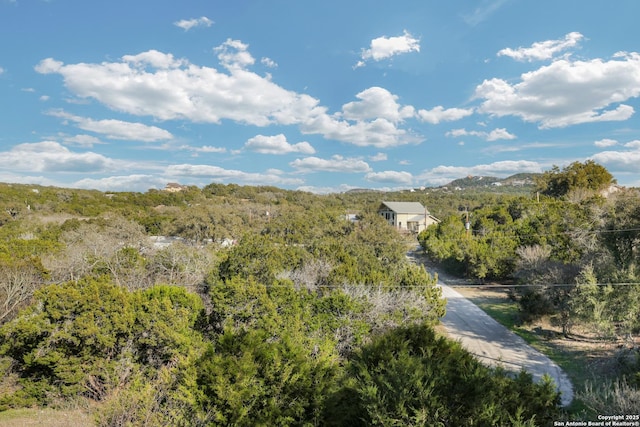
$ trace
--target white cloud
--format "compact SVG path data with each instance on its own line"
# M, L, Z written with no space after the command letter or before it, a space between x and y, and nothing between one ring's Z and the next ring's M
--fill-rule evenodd
M43 142L18 144L9 150L0 153L0 169L27 171L31 173L36 172L90 173L114 170L117 166L124 167L124 165L97 153L91 152L74 152L55 141L44 141Z
M618 141L616 140L606 138L604 139L598 140L593 143L597 147L609 147L614 146L618 144Z
M237 40L229 39L216 49L220 62L228 74L214 68L194 65L183 59L176 59L173 55L152 51L126 56L116 62L65 64L50 58L42 60L35 68L40 73L57 73L63 77L66 88L81 100L94 99L114 110L139 116L150 116L157 120L186 120L199 123L221 123L222 119L257 126L280 125L296 125L304 134L321 134L326 138L362 146L371 146L383 148L421 142L423 138L399 127L402 120L415 115L413 106L399 106L396 96L379 87L367 89L358 94L359 100L345 104L341 112L331 114L313 97L287 90L272 82L269 76L261 76L247 69L254 62L247 45Z
M420 40L415 38L405 30L402 36L390 37L383 36L376 38L371 41L369 49L363 49L361 55L362 60L357 63L356 68L365 65L365 62L371 59L375 61L379 61L390 58L396 55L413 52L420 52Z
M77 146L90 148L97 144L104 144L100 139L90 135L82 134L81 135L67 136L63 136L62 140L66 144L71 145L75 145Z
M390 183L398 185L412 185L413 181L413 177L411 173L403 171L384 171L382 172L371 172L366 174L365 177L368 181L382 183Z
M351 158L345 158L339 155L335 155L330 159L324 159L316 157L308 157L301 159L297 159L291 162L289 165L301 172L307 173L320 171L325 172L358 173L369 172L371 169L367 163L361 159Z
M143 70L146 66L150 66L162 70L177 68L187 64L186 60L179 59L175 59L172 54L166 54L153 49L136 55L124 55L122 58L123 61L130 64L139 69Z
M137 174L121 176L112 176L98 179L88 178L78 180L70 186L76 188L94 189L101 191L135 191L144 192L151 188L163 188L169 180L155 175Z
M253 151L264 154L286 154L291 153L314 154L316 150L306 141L294 144L288 143L284 134L279 134L274 136L270 136L258 135L249 139L244 146L247 150Z
M578 44L584 37L580 32L571 32L564 37L564 39L554 40L550 40L541 42L533 43L531 47L527 48L520 47L517 49L506 48L501 50L497 53L497 56L505 56L510 57L518 61L527 61L531 62L535 60L547 60L552 58L558 53L578 45Z
M228 39L223 44L215 48L214 51L218 53L218 58L221 64L230 70L241 70L255 63L255 59L253 57L248 51L248 45L238 40Z
M60 61L57 61L52 58L46 58L39 63L34 69L39 73L44 74L56 73L60 71L64 65L64 63Z
M2 75L5 71L6 70L2 67L0 67L0 75Z
M226 74L209 67L200 67L183 60L177 60L171 55L153 51L144 52L138 55L127 55L119 62L65 64L50 58L42 60L35 68L40 73L57 73L62 76L66 87L82 99L93 98L114 110L140 116L151 116L160 120L189 120L194 122L217 123L224 119L260 126L272 124L294 124L302 122L310 115L317 114L318 101L310 96L286 90L267 79L243 68L254 61L241 42L228 40L217 49L220 61L231 73Z
M230 182L251 185L302 185L304 181L297 178L289 178L284 176L280 173L275 173L271 171L268 173L251 173L238 170L225 169L217 166L203 165L182 164L180 165L172 165L166 168L166 175L171 177L194 178L202 178L210 182Z
M50 115L72 121L81 129L101 134L111 139L136 141L151 142L173 139L173 135L169 132L158 127L145 125L141 123L134 123L111 119L101 120L95 120L88 118L73 115L59 110L55 110L48 113Z
M418 143L424 140L422 137L411 133L403 129L397 127L395 123L383 118L378 118L371 121L359 121L352 123L324 114L314 117L301 125L301 132L309 134L322 134L325 138L350 143L359 146L369 146L381 148L388 148L413 143Z
M490 132L482 131L468 131L465 129L455 129L446 133L446 136L454 137L469 136L475 136L483 139L487 141L505 140L511 140L516 138L516 136L510 133L504 128L496 128Z
M190 151L192 151L198 153L226 153L227 149L225 147L221 147L209 146L206 145L198 147L188 146L183 146L180 148L184 148Z
M521 75L521 82L513 84L498 78L486 80L475 89L475 97L483 100L482 105L478 108L479 112L497 116L505 116L512 115L520 117L527 122L538 122L540 128L553 128L591 122L628 120L634 113L633 107L621 103L640 95L640 53L618 53L610 60L571 61L567 59L558 60L549 65Z
M591 159L600 164L602 164L610 168L615 168L621 170L637 173L638 169L638 164L640 164L640 150L632 150L628 151L603 151L592 156Z
M355 95L361 101L356 101L345 104L342 108L342 114L346 119L353 120L368 120L378 118L382 118L394 123L398 123L407 118L413 117L415 113L413 106L401 106L396 102L399 96L391 94L387 89L379 87L371 87Z
M275 61L270 58L266 57L262 57L264 58L261 58L261 63L265 66L269 68L276 68L278 65Z
M625 147L629 148L633 148L640 149L640 140L634 140L624 144Z
M455 121L473 114L474 109L465 109L455 108L445 109L441 106L437 106L429 110L422 109L417 112L417 116L424 122L435 124L445 121Z
M369 156L369 160L375 162L384 161L388 158L386 153L382 153L381 152L377 153L375 155Z
M208 18L203 16L199 18L185 19L175 22L173 24L187 31L196 27L210 27L214 22Z

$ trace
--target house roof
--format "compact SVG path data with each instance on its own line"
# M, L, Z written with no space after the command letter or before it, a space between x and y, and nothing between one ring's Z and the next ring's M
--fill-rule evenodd
M420 214L425 215L426 209L421 203L417 202L393 202L383 201L381 207L384 206L393 211L397 213L408 214Z

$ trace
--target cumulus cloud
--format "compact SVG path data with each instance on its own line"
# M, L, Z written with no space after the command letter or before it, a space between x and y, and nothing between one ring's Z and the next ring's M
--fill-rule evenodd
M473 108L467 109L454 108L446 109L441 106L437 106L429 110L422 109L417 112L417 116L424 122L435 124L445 121L455 121L473 114L474 110Z
M342 114L346 119L353 120L368 120L378 118L382 118L394 123L398 123L407 118L413 117L415 113L413 106L400 106L397 102L398 96L392 94L386 89L379 87L371 87L355 95L360 100L345 104L342 108Z
M270 136L258 135L249 139L244 145L245 149L264 154L286 154L291 153L314 154L316 150L306 141L294 144L288 143L284 134L279 134L274 136Z
M153 49L136 55L123 55L122 60L130 65L140 69L143 69L148 66L162 70L177 68L188 63L187 61L182 59L177 59L171 54L166 54Z
M613 168L624 171L637 172L640 161L640 150L634 149L635 150L617 151L604 151L596 154L591 157L592 160L609 168L613 169Z
M618 141L616 140L606 138L604 139L598 140L593 143L597 147L609 147L614 146L618 144Z
M202 178L210 182L228 182L239 183L249 185L300 185L304 183L303 179L287 177L278 172L270 171L266 173L251 173L238 170L226 169L217 166L205 165L180 164L167 167L165 172L167 176L173 177L192 178Z
M487 141L505 140L511 140L516 138L516 136L510 133L504 128L498 128L489 132L483 131L468 131L465 129L455 129L446 133L446 136L453 137L471 136L475 136L483 139Z
M160 120L186 120L202 123L218 123L224 119L259 126L274 124L294 124L302 121L318 107L318 101L307 95L299 95L294 92L286 90L266 78L242 68L254 62L244 43L228 40L216 50L223 66L229 70L229 74L221 72L214 68L194 65L184 60L176 60L173 55L150 50L137 55L127 55L117 62L65 64L50 58L42 60L35 68L40 74L56 73L62 75L66 87L81 99L92 98L114 110L140 116L151 116Z
M94 152L74 152L55 141L43 141L43 142L18 144L9 150L0 153L0 169L17 170L31 172L61 172L74 173L78 172L87 173L102 172L116 169L116 161Z
M411 173L404 171L383 171L381 172L370 172L365 175L365 179L372 182L383 183L389 183L399 185L412 185L413 181L413 177Z
M174 22L174 25L179 27L187 31L193 28L198 27L210 27L215 22L205 16L201 16L203 17L190 19L185 19Z
M475 89L475 98L483 100L479 112L501 117L511 115L517 116L528 122L538 122L540 128L553 128L591 122L628 120L633 114L634 108L622 103L640 95L640 53L619 53L609 60L596 59L588 61L557 60L551 64L521 75L521 81L513 84L498 78L486 80Z
M227 39L223 44L215 48L214 51L218 53L218 58L221 64L232 71L235 70L241 70L254 64L255 60L248 50L248 45L239 40Z
M382 153L380 152L369 157L369 160L375 162L384 161L388 158L386 153Z
M361 50L361 60L356 65L356 67L364 66L367 60L380 61L401 54L420 51L420 40L414 37L405 30L402 36L390 37L383 36L371 40L370 48Z
M535 60L547 60L553 58L558 53L577 46L578 44L584 37L580 32L571 32L562 39L539 42L533 43L529 48L520 47L516 49L507 48L500 50L497 54L497 56L505 56L510 57L518 61L526 61L531 62Z
M2 75L5 71L6 70L2 67L0 67L0 75Z
M301 132L309 134L322 134L325 138L350 143L359 146L369 146L381 148L388 148L413 143L423 142L423 138L399 127L393 122L383 118L378 118L371 121L358 121L354 123L339 119L325 114L317 116L301 125Z
M604 165L611 170L615 170L619 172L630 172L637 173L640 160L640 140L633 140L623 144L624 149L613 151L603 151L592 156L591 160ZM596 145L600 147L610 147L618 144L618 141L610 140L601 140L604 141L612 141L616 144L604 145Z
M269 68L276 68L278 65L275 61L270 58L266 57L262 57L260 63Z
M256 62L249 52L247 45L238 40L229 39L215 49L220 63L226 72L214 68L196 65L168 54L153 50L134 55L126 55L116 62L66 64L51 58L44 59L34 68L40 73L47 74L54 73L62 76L66 88L81 100L94 99L113 110L139 116L150 116L157 120L187 120L192 122L218 124L225 120L262 127L270 125L295 125L305 134L319 134L329 139L357 145L383 148L421 142L423 138L401 127L403 120L416 116L413 106L402 106L397 102L398 97L379 87L369 88L356 95L357 100L345 104L339 112L332 114L313 97L287 90L273 82L270 76L260 76L248 68Z
M102 120L95 120L88 118L73 115L63 111L55 110L48 113L50 115L74 122L78 128L104 135L110 139L150 142L173 139L173 135L169 132L156 126L150 126L142 124L110 119Z
M306 173L315 172L330 172L353 173L358 173L369 172L371 169L369 165L363 160L355 158L345 158L339 155L335 155L328 159L324 159L316 157L308 157L295 160L288 164L300 172Z
M633 148L640 149L640 140L634 140L624 144L625 147L629 148Z

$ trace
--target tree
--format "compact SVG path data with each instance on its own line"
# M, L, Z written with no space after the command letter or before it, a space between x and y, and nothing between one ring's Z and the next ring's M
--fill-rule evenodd
M636 191L632 190L628 190L615 197L610 210L605 215L605 232L601 234L601 240L609 250L614 260L616 269L628 270L637 267L640 256L640 197Z
M378 337L353 355L339 389L328 401L325 417L325 425L342 426L442 426L459 425L474 426L497 425L521 425L527 421L546 425L559 414L559 396L551 380L535 385L530 374L522 373L515 379L511 379L505 372L492 370L484 366L458 343L437 336L433 330L423 325L396 328Z
M599 285L592 265L587 265L580 273L576 279L577 285L575 289L575 294L571 302L572 314L579 321L587 325L591 325L598 335L608 338L614 335L614 326L613 321L616 314L612 303L614 290L611 285Z
M38 258L32 258L25 260L21 259L5 260L0 260L0 325L11 319L17 312L21 308L29 303L33 294L38 288L44 284L46 274Z
M198 297L179 287L156 287L143 291L132 292L104 278L86 280L45 286L35 293L34 302L20 315L0 328L0 355L13 359L15 372L21 377L22 388L16 394L41 404L49 403L50 399L83 396L96 400L107 400L113 392L127 387L134 378L148 379L154 376L158 370L166 368L174 374L189 367L202 353L204 348L201 336L195 327L197 321L202 315L202 303Z
M596 192L602 190L615 183L613 177L606 168L598 164L591 160L587 160L585 163L577 162L572 163L561 170L558 166L554 166L550 171L546 171L536 179L536 190L545 195L558 198L566 195L570 192L577 189L587 189Z
M144 260L141 254L147 247L147 239L142 226L125 218L116 216L111 218L89 221L70 220L63 224L61 240L65 245L64 251L60 254L46 258L45 263L55 281L62 282L79 279L91 275L98 276L102 274L110 274L115 281L124 286L135 288L143 287L140 281L143 275Z
M332 384L336 366L326 359L316 356L297 339L297 334L283 334L275 339L267 330L255 329L242 332L225 332L217 341L216 346L205 354L198 365L198 383L204 398L201 404L204 412L210 412L215 425L253 426L258 425L317 425L323 399Z

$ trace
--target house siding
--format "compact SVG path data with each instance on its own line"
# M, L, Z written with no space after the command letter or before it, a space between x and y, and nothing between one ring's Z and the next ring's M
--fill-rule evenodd
M378 212L390 225L399 230L415 232L420 232L430 225L439 222L438 219L429 214L428 210L419 203L415 202L383 202L378 210Z

